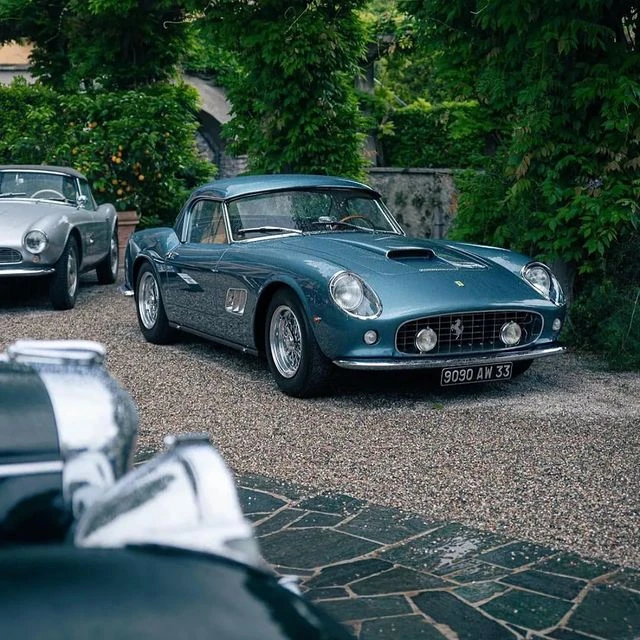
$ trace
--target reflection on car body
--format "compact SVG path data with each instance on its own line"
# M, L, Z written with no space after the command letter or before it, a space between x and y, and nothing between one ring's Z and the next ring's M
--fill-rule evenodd
M126 251L126 287L135 294L139 327L147 340L160 344L170 342L180 329L256 354L265 352L271 372L282 392L306 398L326 390L332 366L363 370L440 369L442 386L504 380L524 372L534 359L563 352L557 341L566 313L564 295L556 278L546 265L505 249L440 240L408 238L374 189L355 181L324 176L276 175L242 177L215 181L194 190L172 227L139 231L132 236Z
M95 269L100 284L110 284L116 281L118 269L118 250L117 217L115 209L111 204L97 205L87 180L82 174L71 168L40 165L0 165L0 279L35 277L40 276L49 278L49 295L54 309L69 309L75 305L79 273Z

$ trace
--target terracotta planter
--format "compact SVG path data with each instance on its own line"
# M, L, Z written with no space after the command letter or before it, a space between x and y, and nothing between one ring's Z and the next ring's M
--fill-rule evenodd
M135 229L140 219L139 214L134 210L130 211L124 211L118 212L118 232L119 254L119 262L121 269L124 265L124 257L127 244L129 238Z

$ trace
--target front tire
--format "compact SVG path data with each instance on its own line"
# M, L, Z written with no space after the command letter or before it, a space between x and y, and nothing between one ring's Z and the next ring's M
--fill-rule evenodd
M530 367L533 363L533 360L523 360L514 362L512 372L512 379L520 376L526 372Z
M62 253L55 266L55 271L50 281L49 288L49 295L53 308L57 310L65 310L72 309L75 305L77 294L79 281L78 250L76 240L70 236Z
M106 256L96 267L96 273L99 284L104 285L112 284L116 282L119 265L119 257L118 234L117 228L115 226L110 242L109 250Z
M155 271L149 263L145 263L141 268L136 279L135 294L136 310L139 326L142 334L147 341L156 344L169 344L175 340L176 332L169 324L162 298L160 286Z
M268 307L265 329L265 343L268 366L278 386L285 394L296 397L305 398L321 395L327 388L331 368L331 364L321 351L314 336L300 302L293 292L286 290L280 290L275 294Z

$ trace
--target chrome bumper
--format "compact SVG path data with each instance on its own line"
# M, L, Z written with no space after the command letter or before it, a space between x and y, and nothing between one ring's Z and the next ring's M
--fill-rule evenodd
M389 370L435 369L447 367L459 367L496 364L534 359L561 354L567 349L563 346L553 346L514 352L495 353L487 355L479 354L466 357L451 357L437 358L426 356L408 359L394 358L363 360L346 360L342 359L334 360L333 364L341 368L359 370L377 370L381 371Z
M44 267L32 268L0 268L0 277L8 277L31 276L37 276L48 275L54 273L55 268L51 266L42 266Z

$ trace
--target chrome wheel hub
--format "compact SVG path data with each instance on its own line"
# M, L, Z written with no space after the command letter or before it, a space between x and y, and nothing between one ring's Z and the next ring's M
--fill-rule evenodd
M116 235L114 234L111 239L110 250L110 264L111 272L114 277L117 276L118 264L118 253L119 249Z
M67 280L68 294L70 298L74 298L78 284L78 268L76 255L71 249L68 254L67 265Z
M159 294L158 285L153 275L149 272L145 272L140 281L138 291L138 307L140 318L146 329L153 329L157 321L159 308Z
M285 305L277 307L271 318L269 333L271 354L276 368L281 375L286 378L292 378L299 370L302 354L302 338L300 325L297 318L291 309Z

